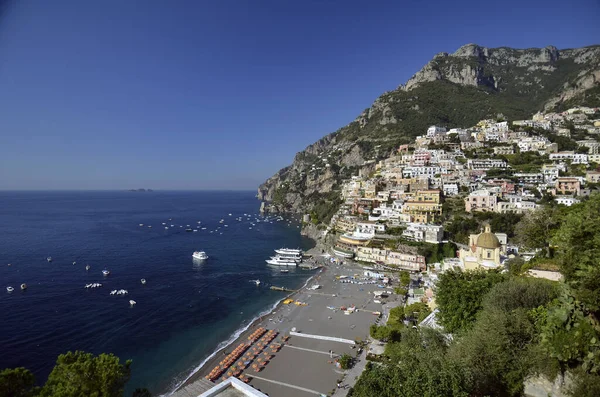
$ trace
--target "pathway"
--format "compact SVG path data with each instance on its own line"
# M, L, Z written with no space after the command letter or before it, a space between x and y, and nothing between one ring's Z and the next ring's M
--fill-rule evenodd
M363 350L352 368L346 371L343 381L340 383L345 387L336 389L336 390L332 397L346 397L347 394L350 388L353 387L364 370L367 362L366 355L368 350L368 346Z
M291 348L305 351L322 354L329 356L330 356L330 353L328 352L311 349L295 346L287 344L283 345L283 347L287 348ZM338 357L341 355L333 353L333 358Z
M302 387L282 382L269 379L258 376L252 374L247 376L264 381L295 389L320 396L324 394L317 391Z

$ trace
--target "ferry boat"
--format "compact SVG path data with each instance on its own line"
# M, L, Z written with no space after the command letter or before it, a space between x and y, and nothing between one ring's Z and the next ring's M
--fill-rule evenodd
M193 258L199 260L204 260L208 259L208 258L207 254L203 251L197 251L192 254Z
M276 253L282 255L290 255L301 256L302 254L302 250L298 249L291 249L285 248L281 248L275 250Z
M295 260L290 258L286 258L279 255L278 255L268 260L265 262L271 265L284 266L297 266L297 264Z

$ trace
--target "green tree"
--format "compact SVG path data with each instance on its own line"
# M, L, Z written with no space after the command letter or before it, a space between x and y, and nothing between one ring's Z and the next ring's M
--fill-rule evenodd
M497 309L483 311L472 329L468 332L453 345L449 353L450 360L457 363L468 376L472 389L472 396L518 396L522 395L524 379L528 376L535 360L527 351L535 338L535 329L525 310L519 309L508 312Z
M351 397L370 397L374 396L383 397L423 397L453 396L464 397L469 395L465 377L459 368L447 360L446 354L447 346L445 338L436 331L429 329L416 330L412 329L404 329L401 333L400 342L387 344L385 353L390 359L390 365L368 365L356 384L352 391Z
M400 273L399 280L401 285L404 286L408 286L410 282L410 276L409 272L405 271L401 271Z
M345 353L339 358L339 362L341 369L347 370L348 369L351 367L353 361L351 356Z
M120 363L119 358L111 354L101 354L97 356L81 351L75 351L60 355L55 366L50 374L46 383L42 389L41 396L48 397L121 397L125 385L130 377L130 359L124 365Z
M475 317L482 307L482 302L485 295L494 285L506 280L507 276L496 270L492 270L461 271L452 270L442 274L437 284L436 302L439 306L438 318L440 322L448 332L452 333L468 329L475 322Z
M404 316L413 320L420 322L428 316L431 312L431 311L427 304L420 302L415 303L411 304L404 307Z
M565 275L565 280L572 288L572 292L575 298L583 302L587 309L591 310L597 319L600 306L600 194L594 194L584 203L571 207L552 240L556 246L561 272Z
M518 243L527 248L534 249L544 249L546 257L551 257L550 246L550 242L552 237L558 228L561 222L561 217L560 210L555 206L545 206L526 214L519 222L516 227L516 233L515 238Z
M31 397L36 395L39 391L36 384L34 375L28 370L22 367L11 369L5 369L0 372L0 397Z

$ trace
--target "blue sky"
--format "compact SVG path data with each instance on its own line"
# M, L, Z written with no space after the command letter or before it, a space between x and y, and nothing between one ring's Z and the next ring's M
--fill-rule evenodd
M152 1L21 0L10 3L0 18L0 189L119 189L135 187L162 189L252 189L292 160L296 152L351 121L379 95L402 84L438 52L452 52L464 44L473 42L484 46L541 47L551 44L563 49L600 43L599 2L594 0L554 1L336 1L250 1Z

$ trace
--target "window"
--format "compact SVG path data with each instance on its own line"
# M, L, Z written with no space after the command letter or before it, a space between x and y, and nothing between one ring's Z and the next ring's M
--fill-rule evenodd
M489 251L487 251L487 258L490 259L491 257L491 252Z

